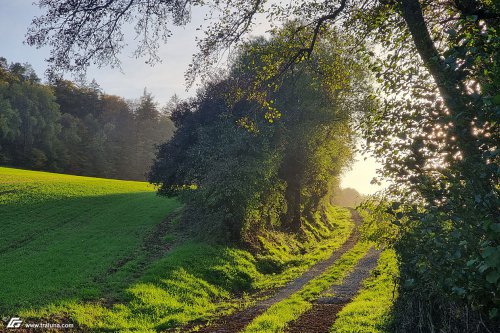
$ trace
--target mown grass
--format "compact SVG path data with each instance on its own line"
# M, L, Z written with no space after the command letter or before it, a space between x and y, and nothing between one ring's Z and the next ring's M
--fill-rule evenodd
M109 292L109 286L101 279L117 261L134 255L142 243L144 237L174 209L179 206L175 200L168 200L157 197L153 187L143 182L123 181L65 175L5 168L0 168L0 223L2 230L0 234L0 313L6 315L16 314L20 309L38 307L70 298L82 300L98 298Z
M370 278L365 281L363 289L360 292L350 303L339 312L337 319L331 329L331 333L378 333L389 332L389 327L392 319L391 312L394 300L397 296L397 289L394 284L395 279L398 275L397 260L394 250L385 250L381 255L378 262L377 267L371 274Z
M256 281L255 286L256 289L268 289L282 286L292 279L300 275L316 262L327 259L335 249L339 248L347 239L354 228L349 210L325 203L322 210L324 217L318 211L314 216L314 221L306 222L304 230L305 234L302 238L298 238L293 235L276 232L271 232L265 235L259 237L263 249L260 254L256 257L258 261L258 267L271 263L275 269L274 273L279 272L279 274L273 274L273 277ZM272 267L269 272L273 273Z
M355 266L358 261L363 257L372 245L371 243L358 242L352 249L347 252L320 276L309 281L303 288L286 299L277 303L272 306L263 314L254 319L251 324L246 327L243 333L260 333L264 332L269 333L273 333L284 332L287 324L296 319L303 313L312 307L312 301L318 298L322 292L326 290L334 284L339 284Z
M26 320L53 318L73 321L83 329L94 331L159 331L199 320L206 320L255 302L245 294L280 286L298 276L314 263L327 257L346 240L353 227L348 210L331 207L326 208L327 222L323 221L318 214L307 230L308 236L299 239L292 236L274 232L261 238L263 249L257 257L242 249L186 241L180 243L163 257L148 261L147 254L141 246L144 239L162 219L178 205L175 200L167 200L156 197L151 187L144 183L59 175L2 168L0 172L0 193L4 193L1 200L2 226L11 228L17 238L4 237L1 244L9 257L2 260L11 270L0 273L0 282L10 286L0 291L2 306L8 315L19 315ZM162 240L170 243L176 236L168 233ZM15 270L11 261L15 257L21 270ZM43 276L37 278L38 265ZM11 282L20 280L19 286ZM113 269L117 261L122 263Z

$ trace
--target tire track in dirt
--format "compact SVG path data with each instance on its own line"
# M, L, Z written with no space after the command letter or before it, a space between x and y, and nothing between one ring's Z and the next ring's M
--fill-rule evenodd
M299 290L312 279L320 275L324 272L337 260L344 254L354 247L360 238L359 226L361 225L362 220L358 212L353 209L349 209L351 213L351 218L355 225L355 227L349 236L347 240L343 243L341 247L334 251L329 258L314 265L302 275L277 291L274 295L262 301L255 305L238 312L219 318L209 325L200 328L195 332L202 333L236 333L242 330L255 318L263 313L273 305L283 300ZM194 327L189 325L181 332L190 332Z
M106 275L110 275L118 271L118 270L129 262L135 260L141 254L145 254L144 260L139 263L139 266L143 269L148 264L162 257L172 248L174 241L165 241L164 238L171 230L172 221L179 217L179 209L177 209L172 212L160 223L153 227L153 228L143 239L141 246L133 253L126 257L119 259L113 263L106 273Z
M353 271L346 277L341 285L335 285L325 292L334 296L322 296L314 302L312 308L303 314L296 320L290 323L286 331L289 333L328 333L336 319L337 315L342 309L346 305L356 296L360 289L364 280L369 277L371 270L375 268L381 251L376 250L372 247L368 252L356 265Z

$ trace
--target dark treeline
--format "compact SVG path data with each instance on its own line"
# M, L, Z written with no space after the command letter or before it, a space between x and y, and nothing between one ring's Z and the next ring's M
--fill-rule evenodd
M314 225L315 214L321 214L324 200L331 195L331 190L337 187L340 173L352 160L353 138L351 123L353 116L369 107L366 97L365 71L355 57L338 55L349 45L348 36L339 37L335 32L324 39L312 62L296 64L293 71L283 76L279 84L268 93L258 89L276 83L270 79L269 71L275 70L275 59L286 50L288 34L294 26L276 32L271 40L257 39L243 46L226 76L207 83L195 98L178 104L172 114L177 130L171 141L161 145L149 178L151 182L159 186L159 193L168 196L179 196L185 207L183 219L195 232L213 240L242 242L259 250L261 236L276 230L309 238L320 237Z
M5 58L0 58L0 165L81 175L123 179L143 180L152 162L156 145L169 139L174 131L173 123L166 112L161 112L153 97L146 90L138 101L127 101L121 97L105 94L95 82L88 84L78 84L64 79L54 79L46 85L42 83L30 65L15 63L9 64Z

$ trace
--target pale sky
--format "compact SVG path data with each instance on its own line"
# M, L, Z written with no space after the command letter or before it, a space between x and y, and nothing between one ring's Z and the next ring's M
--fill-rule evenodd
M341 187L344 188L348 187L356 189L359 193L370 195L387 187L387 183L383 182L381 186L369 184L376 175L376 171L381 165L372 157L368 154L363 155L359 153L355 155L355 161L352 167L352 169L344 173L341 179Z
M124 50L120 58L122 62L122 73L119 69L99 68L91 67L87 73L87 81L95 79L105 93L121 96L127 99L133 99L141 96L145 87L150 92L160 104L165 104L174 93L183 98L194 95L195 88L187 92L184 83L184 74L191 60L192 54L196 52L196 35L201 36L201 32L194 29L203 23L204 12L199 11L193 13L193 23L184 28L172 28L174 35L165 46L161 47L159 51L162 62L152 67L144 63L144 59L136 59L132 57L133 47ZM40 13L38 7L32 4L32 0L0 0L0 57L4 57L10 62L30 63L41 78L45 79L44 73L47 67L44 59L48 57L49 53L47 49L37 49L23 44L26 31L33 17ZM371 157L365 162L362 156L357 156L352 170L346 173L342 180L342 187L352 187L364 194L371 194L381 188L370 184L370 180L375 176L377 164ZM253 34L263 33L267 30L266 26L260 25L255 28Z

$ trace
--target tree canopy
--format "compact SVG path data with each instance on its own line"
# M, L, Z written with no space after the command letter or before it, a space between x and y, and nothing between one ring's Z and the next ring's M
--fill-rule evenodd
M341 171L350 163L353 146L353 134L350 124L355 114L364 112L370 105L363 69L356 57L339 51L348 45L331 43L339 37L333 33L311 63L302 64L283 77L280 85L263 100L254 95L246 95L262 68L272 65L272 58L281 48L285 34L281 32L269 40L259 38L242 47L227 76L210 83L193 99L179 104L172 115L177 130L172 140L161 146L149 177L150 181L159 185L159 193L167 195L179 195L186 204L185 223L193 225L204 235L223 241L240 241L258 247L257 237L268 229L302 233L307 231L307 223L320 208L321 201L338 181ZM342 69L337 74L343 86L341 94L333 88L329 72L331 68ZM277 110L283 111L280 115L270 113Z
M159 42L170 36L168 24L188 24L191 8L208 5L215 18L204 30L206 35L199 42L199 51L187 73L188 81L214 63L225 49L243 43L258 15L277 25L296 19L297 24L280 50L269 58L271 64L257 73L249 97L265 108L268 119L282 112L270 104L272 94L284 81L280 81L295 65L312 60L320 45L319 41L334 28L344 32L356 41L349 52L364 55L371 67L381 89L371 97L378 106L360 124L367 145L384 164L383 176L394 179L396 185L389 190L389 198L393 201L388 210L398 231L392 242L399 250L404 291L415 304L430 304L427 311L432 329L445 328L453 320L459 328L461 315L444 315L442 309L445 305L435 304L438 299L459 300L495 319L499 317L500 255L499 133L498 120L500 114L499 55L500 2L491 0L461 0L445 1L423 0L348 0L326 1L314 0L280 3L259 0L185 1L87 0L81 2L46 0L40 2L46 13L34 20L28 35L28 43L39 46L48 44L52 46L52 56L49 60L57 69L78 70L92 63L116 65L124 41L122 27L134 22L139 39L136 55L146 54L152 61ZM412 314L406 320L417 327L421 318Z
M97 176L112 178L144 180L154 157L155 145L164 142L173 134L174 127L167 115L160 112L152 96L146 92L136 105L117 96L104 94L96 83L79 85L67 80L57 79L47 84L42 84L30 66L17 63L8 64L2 57L2 63L0 69L0 164L12 166L82 175Z

